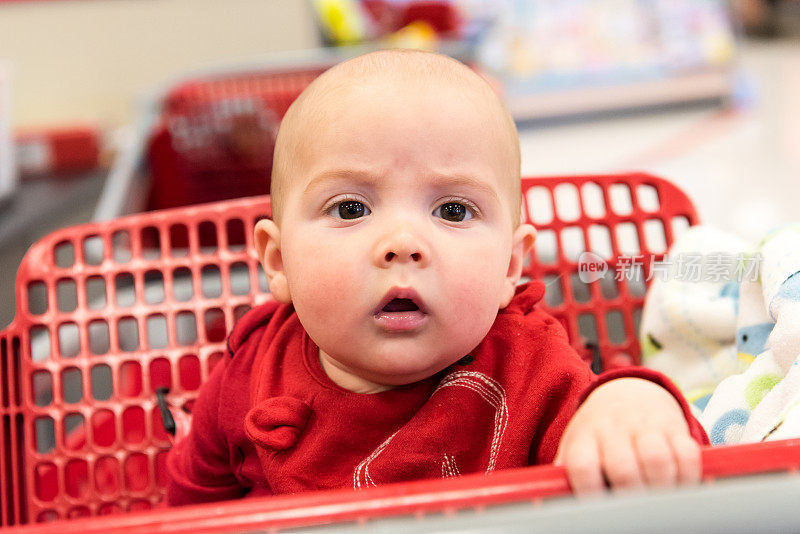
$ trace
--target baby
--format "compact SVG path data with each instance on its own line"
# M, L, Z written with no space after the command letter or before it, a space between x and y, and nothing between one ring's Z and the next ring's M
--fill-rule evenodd
M175 504L342 487L361 488L389 482L494 470L555 461L565 466L576 493L596 492L605 487L627 488L695 483L700 477L699 443L708 439L673 385L654 370L634 369L594 377L569 344L559 323L535 306L545 291L540 281L517 287L525 256L532 248L536 229L520 222L520 153L515 125L488 84L460 62L432 53L396 50L371 53L337 65L314 81L287 111L276 141L272 182L272 219L257 223L254 242L274 300L253 309L238 322L229 338L229 357L218 364L196 401L191 430L170 452L168 502Z

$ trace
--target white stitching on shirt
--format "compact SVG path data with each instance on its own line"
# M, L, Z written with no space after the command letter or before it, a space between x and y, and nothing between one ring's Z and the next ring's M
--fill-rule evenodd
M363 469L364 483L364 487L374 486L376 485L369 474L369 464L380 454L399 431L396 431L373 451L370 455L357 465L354 474L354 489L358 489L361 488L361 477L360 473Z
M483 373L468 371L458 371L447 375L433 393L445 387L459 386L468 388L476 392L493 407L496 409L493 436L489 463L485 473L491 473L495 468L500 445L508 422L508 412L505 393L503 387L494 379Z
M457 371L446 375L431 395L444 388L457 386L466 388L475 392L495 409L493 436L490 451L490 457L486 473L492 472L496 465L500 446L505 432L509 417L505 391L499 382L484 373L469 371ZM363 487L376 486L369 472L369 466L383 451L399 431L398 430L377 447L371 454L355 467L353 480L355 490ZM459 476L460 474L455 458L445 453L441 468L443 478L450 476Z

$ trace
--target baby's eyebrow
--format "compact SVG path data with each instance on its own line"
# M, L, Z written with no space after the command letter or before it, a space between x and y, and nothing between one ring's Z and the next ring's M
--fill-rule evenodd
M372 173L358 170L346 169L335 169L337 170L326 171L313 177L305 187L304 194L312 190L323 186L329 183L344 181L361 185L369 185L373 184L378 180L380 180L380 176L377 176Z
M500 200L495 188L476 178L468 175L449 175L433 174L430 178L435 186L442 189L469 189L476 190L491 197L494 201L499 202Z
M454 190L471 190L489 196L495 202L500 203L500 199L496 189L478 178L468 175L431 173L425 178L432 187L443 192ZM312 178L304 189L304 194L330 183L345 181L351 184L355 184L368 187L378 187L384 174L352 169L336 169L320 173Z

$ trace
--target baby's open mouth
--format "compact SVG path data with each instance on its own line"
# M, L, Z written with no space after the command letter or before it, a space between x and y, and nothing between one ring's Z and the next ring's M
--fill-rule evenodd
M424 301L414 289L409 287L394 287L388 291L374 311L374 317L385 329L394 331L413 330L420 326L426 319L428 312Z
M392 312L399 312L418 311L419 307L413 300L405 298L394 298L387 303L382 309L382 311L391 313Z
M427 320L427 312L424 302L413 288L394 288L388 292L375 312L375 320L381 329L387 332L398 334L405 332L414 332L423 327Z

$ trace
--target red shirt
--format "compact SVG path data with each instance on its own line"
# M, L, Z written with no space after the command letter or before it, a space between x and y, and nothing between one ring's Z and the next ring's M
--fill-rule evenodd
M667 388L681 402L693 435L703 443L707 438L675 387L660 374L642 368L595 376L570 346L565 332L556 320L535 306L545 291L540 281L520 287L510 305L499 312L491 331L468 356L426 380L374 394L357 394L339 387L327 377L319 361L318 348L308 336L291 306L269 302L252 310L241 319L228 339L231 356L218 364L195 403L191 432L171 450L167 463L169 480L167 499L170 504L192 503L254 495L276 494L342 487L360 488L396 481L448 476L552 462L564 428L582 400L599 384L623 375L651 379Z

